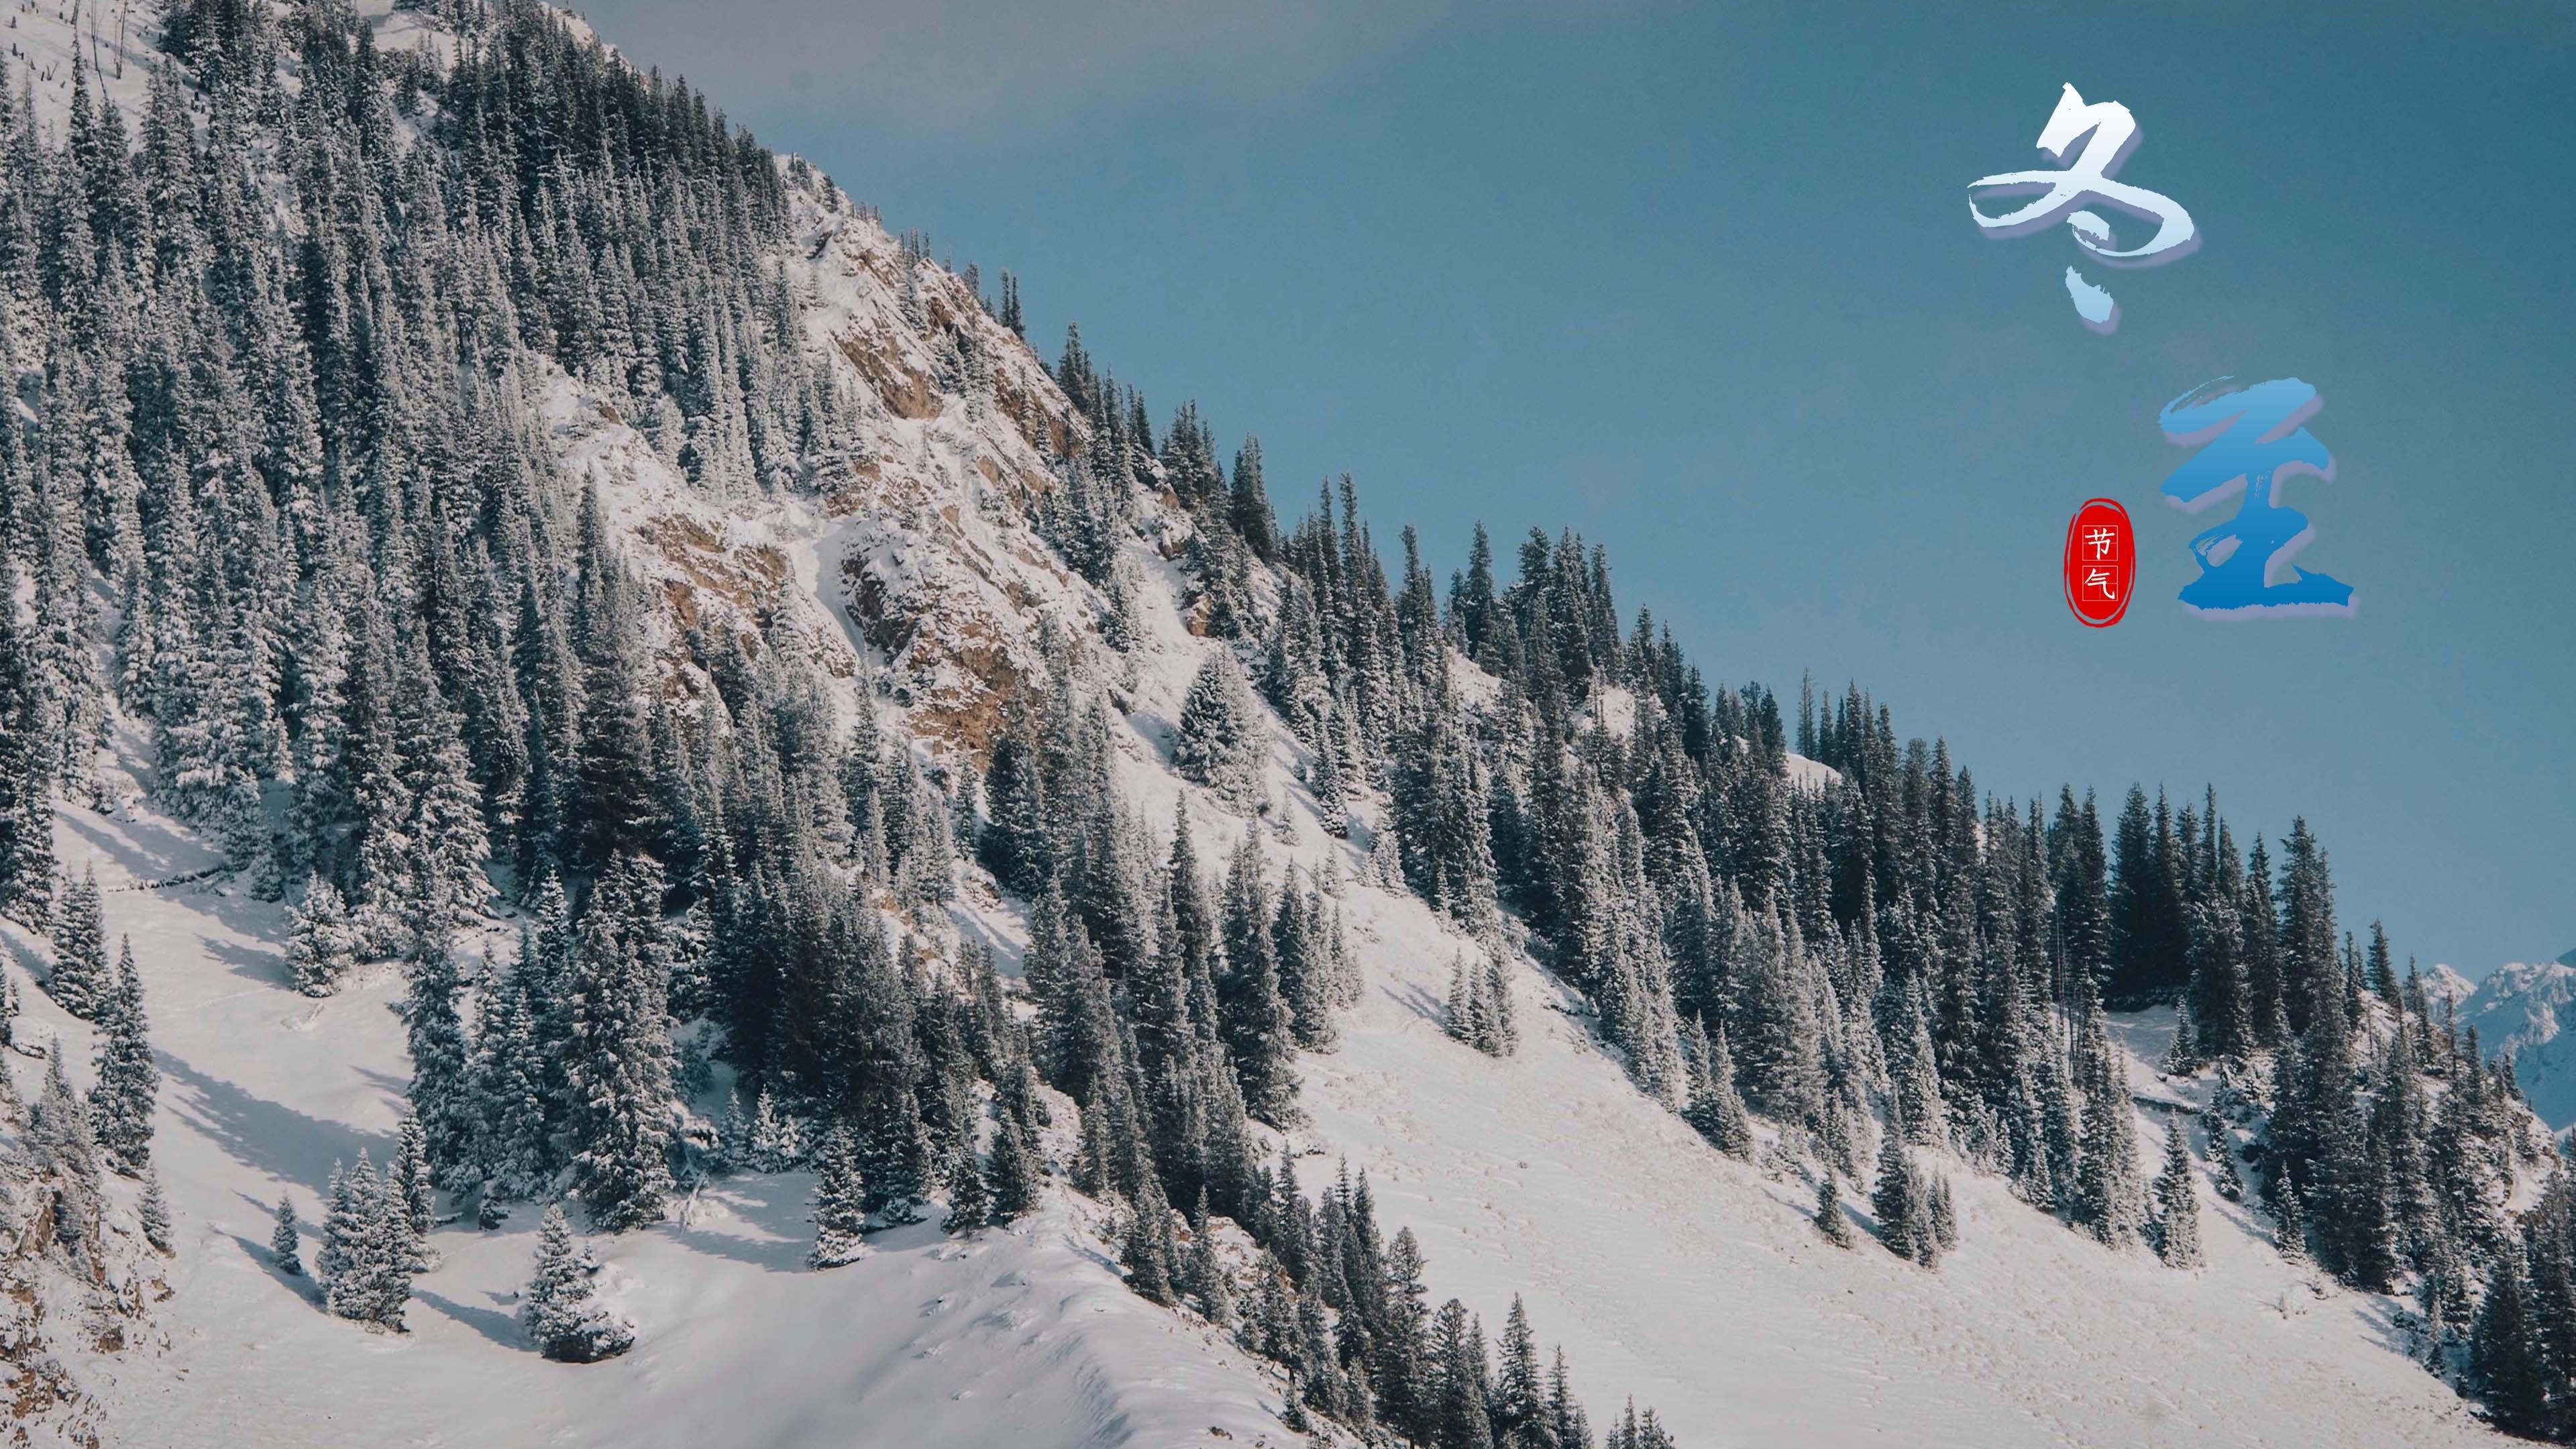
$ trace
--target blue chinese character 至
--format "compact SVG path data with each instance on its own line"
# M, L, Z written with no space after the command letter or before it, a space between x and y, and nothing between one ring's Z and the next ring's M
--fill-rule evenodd
M2194 389L2164 406L2158 423L2171 442L2201 449L2166 479L2160 490L2175 507L2196 514L2242 490L2244 500L2234 517L2195 536L2189 543L2203 570L2178 596L2189 608L2208 615L2351 614L2354 589L2331 577L2296 567L2288 561L2315 536L2306 515L2280 502L2282 480L2304 472L2331 481L2335 465L2329 452L2302 424L2322 405L2314 387L2295 378L2276 379L2243 389L2222 377Z

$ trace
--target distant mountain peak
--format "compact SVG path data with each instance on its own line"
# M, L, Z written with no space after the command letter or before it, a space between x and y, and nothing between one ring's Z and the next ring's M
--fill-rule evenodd
M2461 1024L2475 1027L2486 1052L2515 1057L2519 1079L2534 1110L2555 1128L2576 1122L2576 1029L2576 954L2551 962L2507 963L2486 977L2458 1004Z

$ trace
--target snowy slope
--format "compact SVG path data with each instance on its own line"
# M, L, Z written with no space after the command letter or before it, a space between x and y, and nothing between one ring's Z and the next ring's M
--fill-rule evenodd
M827 1274L805 1270L809 1177L739 1177L705 1193L661 1229L597 1242L618 1299L643 1332L631 1356L580 1369L543 1362L525 1343L512 1319L534 1246L536 1213L523 1209L501 1233L452 1226L435 1234L443 1265L420 1279L405 1338L372 1335L320 1312L307 1281L279 1276L265 1251L275 1200L288 1193L310 1223L332 1162L389 1149L408 1072L389 973L316 1003L286 987L277 911L220 886L139 887L215 863L216 856L149 811L111 820L73 809L60 816L63 859L98 867L110 932L133 935L165 1078L156 1150L178 1223L179 1252L153 1326L168 1340L84 1365L84 1382L109 1404L110 1443L139 1446L413 1444L665 1446L1168 1445L1227 1431L1239 1445L1277 1435L1278 1386L1209 1329L1129 1295L1102 1250L1091 1208L1070 1198L1013 1228L954 1243L928 1224L879 1236L871 1258ZM86 1062L86 1029L51 1006L23 972L44 948L10 927L31 1036L61 1035Z
M1493 1322L1516 1286L1529 1289L1531 1312L1600 1383L1654 1404L1685 1444L2430 1444L2492 1440L2448 1390L2403 1357L2383 1302L2316 1285L2278 1259L2258 1222L2204 1190L2210 1268L2178 1275L2141 1250L2115 1255L2011 1198L1997 1180L1955 1172L1964 1247L1931 1275L1865 1241L1851 1253L1827 1246L1807 1224L1812 1190L1718 1156L1678 1120L1649 1106L1575 1022L1543 1015L1517 1058L1496 1062L1446 1040L1425 1014L1441 987L1443 955L1403 948L1401 911L1370 922L1389 949L1374 953L1371 987L1341 1055L1311 1065L1309 1098L1321 1134L1368 1171L1388 1219L1414 1224L1443 1280ZM1522 973L1524 1006L1555 1000L1535 972ZM2162 1119L2142 1111L2141 1143L2160 1140ZM2142 1063L2131 1064L2133 1087L2154 1080Z

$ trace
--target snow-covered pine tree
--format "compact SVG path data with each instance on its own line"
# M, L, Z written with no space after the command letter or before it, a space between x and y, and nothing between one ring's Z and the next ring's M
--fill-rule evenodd
M531 1279L522 1296L519 1320L542 1355L548 1359L576 1363L597 1362L625 1352L634 1342L633 1327L597 1301L591 1279L595 1268L573 1242L569 1222L560 1205L550 1205L543 1220Z
M868 1216L856 1138L846 1126L836 1122L825 1132L816 1163L815 1203L812 1216L817 1230L816 1244L809 1255L809 1264L817 1269L844 1265L867 1255L864 1238Z
M1004 1112L995 1132L991 1177L994 1198L993 1215L995 1222L1008 1224L1036 1210L1042 1190L1043 1172L1027 1134L1015 1113Z
M138 1208L139 1222L147 1242L157 1251L167 1255L174 1251L173 1224L168 1203L156 1168L147 1167L144 1176L144 1187Z
M1256 808L1262 801L1262 767L1268 747L1256 708L1232 655L1220 650L1211 653L1197 672L1183 703L1175 746L1175 763L1186 777L1212 790L1227 807L1241 814Z
M1234 1296L1230 1272L1219 1252L1212 1220L1209 1215L1207 1191L1202 1185L1190 1217L1191 1241L1181 1272L1180 1288L1192 1299L1203 1317L1222 1331L1232 1324Z
M2243 1201L2245 1184L2238 1164L2233 1132L2224 1117L2214 1110L2204 1110L2200 1120L2208 1139L2216 1188L2220 1197L2231 1202Z
M1490 1053L1491 1033L1484 1015L1484 995L1481 985L1481 973L1472 969L1465 953L1460 953L1454 959L1444 1007L1443 1031L1452 1039Z
M291 1277L301 1277L305 1270L300 1256L301 1236L297 1216L290 1197L281 1195L274 1219L275 1224L269 1243L273 1261L281 1273Z
M1298 1082L1293 1063L1296 1048L1294 1017L1280 990L1267 889L1262 880L1259 849L1248 835L1230 865L1223 909L1226 973L1216 982L1222 1035L1232 1057L1247 1112L1277 1127L1295 1122Z
M398 1126L397 1141L384 1179L392 1221L399 1231L400 1244L409 1268L414 1272L427 1271L437 1262L429 1240L435 1221L435 1186L426 1148L426 1132L416 1112L407 1112Z
M1545 1420L1553 1442L1560 1449L1586 1449L1593 1443L1588 1418L1580 1403L1571 1391L1565 1356L1561 1347L1555 1351L1549 1378L1549 1392Z
M2294 1185L2283 1183L2275 1196L2275 1245L2284 1258L2296 1262L2308 1261L2310 1255L2306 1217L2298 1191Z
M99 1144L119 1174L139 1178L149 1166L159 1074L151 1050L140 980L129 937L121 943L120 962L112 991L99 1013L100 1032L94 1084L88 1102L90 1119Z
M804 1160L805 1149L799 1124L793 1115L780 1109L768 1087L764 1085L757 1093L748 1136L748 1166L759 1173L790 1171Z
M596 1226L616 1232L660 1219L670 1178L665 1152L671 1130L671 1054L667 1008L668 967L662 946L659 916L663 892L660 869L645 856L619 855L596 887L580 922L572 985L572 1059L566 1064L575 1101L570 1123L574 1147L574 1184Z
M324 1285L326 1306L333 1315L400 1332L414 1272L409 1229L401 1204L395 1201L362 1147L356 1166L342 1173L337 1166L316 1269Z
M2146 1216L2136 1161L2134 1113L2126 1083L2124 1063L2102 1028L2100 1008L2092 1005L2078 1040L2086 1055L2082 1155L2076 1178L2076 1224L2115 1249L2134 1242Z
M64 893L53 932L54 963L46 983L48 992L63 1009L85 1020L97 1020L113 999L114 983L107 956L101 902L94 866L85 867L82 878Z
M1722 1026L1731 1042L1739 1069L1739 1084L1750 1104L1778 1120L1803 1123L1814 1109L1821 1087L1820 1028L1815 1014L1811 964L1793 931L1773 908L1753 917L1736 938L1744 945L1732 1010Z
M1688 1044L1692 1066L1689 1101L1684 1110L1685 1119L1713 1146L1729 1156L1750 1160L1755 1142L1750 1120L1734 1082L1735 1068L1723 1028L1712 1039L1694 1017Z
M532 1196L552 1173L554 1165L544 1085L546 1070L536 1037L527 981L532 967L523 954L479 995L473 1069L474 1107L478 1118L476 1155L485 1203Z
M1537 1342L1520 1294L1515 1292L1498 1345L1498 1361L1488 1414L1496 1449L1519 1449L1545 1443L1545 1383L1538 1359Z
M1170 1209L1154 1173L1142 1174L1137 1195L1131 1206L1121 1239L1121 1264L1127 1269L1129 1287L1152 1302L1168 1305L1176 1301L1172 1283Z
M310 878L300 899L288 908L288 964L295 987L308 996L327 996L356 964L358 944L341 894L328 878L317 873Z
M2195 1167L2179 1122L2168 1123L2163 1166L2151 1189L2158 1210L2157 1231L2157 1253L2170 1266L2186 1269L2200 1267L2204 1261L2199 1232L2199 1209Z
M1486 1020L1493 1040L1492 1055L1509 1056L1516 1053L1519 1043L1518 1025L1508 976L1500 957L1492 956L1485 959L1483 969Z
M1849 1248L1855 1240L1851 1225L1843 1207L1836 1175L1829 1170L1819 1173L1814 1220L1821 1234L1835 1246Z
M412 1108L425 1134L427 1156L435 1181L460 1191L479 1177L477 1160L482 1116L476 1089L473 1055L459 1010L460 976L443 931L417 934L405 966L408 980L405 1009L413 1071L410 1093Z
M971 1139L960 1142L947 1167L945 1178L950 1208L942 1223L942 1231L952 1234L970 1234L992 1223L993 1194Z
M1922 1220L1927 1204L1899 1124L1891 1122L1882 1134L1877 1181L1870 1201L1882 1243L1900 1256L1922 1261L1924 1243L1930 1239L1930 1224Z
M886 1082L871 1089L863 1098L857 1124L858 1157L863 1177L863 1201L882 1226L894 1226L921 1221L920 1209L930 1187L929 1144L923 1129L918 1097L910 1085Z
M42 930L51 923L58 869L53 848L52 793L54 770L44 743L48 734L44 690L39 686L38 665L17 615L18 577L13 561L0 557L0 914Z

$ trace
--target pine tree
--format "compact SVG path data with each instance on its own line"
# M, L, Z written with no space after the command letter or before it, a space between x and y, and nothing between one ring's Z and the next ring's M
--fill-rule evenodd
M2168 1123L2163 1166L2151 1189L2159 1211L2157 1250L2168 1266L2185 1269L2200 1267L2204 1261L2199 1232L2199 1210L2195 1167L2179 1122Z
M1170 1210L1155 1176L1145 1173L1127 1219L1121 1243L1121 1263L1128 1271L1129 1286L1152 1302L1168 1305L1175 1301L1170 1270Z
M41 929L51 918L57 868L54 852L51 801L53 770L42 743L48 736L44 692L38 681L39 666L17 616L17 572L5 562L6 546L0 543L0 913ZM9 459L0 453L0 511L6 510ZM16 419L5 424L15 438ZM8 526L0 521L0 539Z
M1043 1184L1042 1170L1027 1135L1015 1114L1004 1112L996 1132L991 1175L994 1199L993 1212L995 1222L1008 1223L1027 1215L1038 1207Z
M362 1149L356 1166L342 1174L335 1166L335 1182L323 1231L324 1246L316 1263L325 1288L326 1306L336 1316L400 1332L414 1270L409 1229L402 1205L394 1200Z
M386 1181L390 1218L397 1227L406 1262L413 1271L426 1271L436 1262L428 1240L435 1222L435 1189L426 1149L426 1134L416 1112L407 1112L399 1125L395 1152L389 1163Z
M1891 1122L1882 1134L1877 1181L1870 1200L1881 1240L1899 1256L1922 1260L1924 1244L1930 1240L1930 1224L1922 1220L1926 1203L1899 1124Z
M2275 1244L2284 1258L2297 1262L2304 1262L2310 1257L2305 1213L2295 1185L2283 1182L2275 1196Z
M747 1140L748 1164L754 1171L772 1173L792 1170L804 1158L804 1148L796 1119L779 1109L769 1089L764 1085L757 1094Z
M269 1244L274 1262L281 1272L290 1277L302 1277L304 1270L300 1255L301 1237L296 1213L290 1198L281 1195L275 1217L275 1226Z
M952 1234L969 1234L992 1223L993 1195L972 1143L968 1141L960 1144L948 1167L947 1184L950 1207L942 1225L942 1231Z
M2136 1162L2134 1112L2125 1081L2125 1068L2102 1031L2099 1007L2090 1007L2079 1043L2084 1049L2088 1076L2082 1116L2082 1154L2076 1177L2076 1223L2108 1246L2121 1247L2134 1241L2144 1215Z
M1487 957L1484 964L1483 981L1486 1020L1493 1046L1490 1055L1509 1056L1516 1053L1519 1042L1519 1031L1508 977L1500 957Z
M87 1104L99 1144L117 1171L127 1176L141 1177L149 1165L159 1075L150 1046L140 980L129 939L123 940L114 990L99 1016L101 1026L94 1084Z
M617 1232L659 1220L670 1180L665 1151L670 1133L671 1061L667 1007L668 973L660 931L661 874L647 859L621 855L597 887L580 922L578 948L573 965L571 1059L566 1066L574 1096L571 1119L576 1187L597 1227Z
M1493 1441L1487 1404L1490 1394L1488 1365L1481 1333L1458 1298L1451 1298L1435 1316L1429 1361L1434 1375L1433 1397L1436 1425L1433 1441L1447 1449L1491 1449Z
M1549 1442L1546 1412L1546 1387L1539 1363L1536 1339L1520 1295L1515 1293L1498 1346L1498 1365L1490 1409L1491 1428L1497 1449L1534 1449Z
M868 1215L855 1137L845 1125L836 1123L825 1133L816 1165L815 1205L812 1213L818 1236L808 1261L815 1268L837 1267L867 1255L863 1240Z
M542 1355L558 1362L595 1363L625 1352L635 1341L632 1327L596 1301L591 1278L594 1268L573 1244L569 1222L559 1205L550 1206L543 1220L531 1279L522 1296L519 1320Z
M1946 1253L1959 1247L1960 1235L1950 1183L1946 1176L1936 1176L1931 1179L1927 1193L1930 1216L1930 1235L1939 1252Z
M1295 1122L1298 1082L1293 1063L1296 1046L1293 1015L1281 992L1271 934L1267 892L1261 880L1257 849L1248 838L1231 866L1227 890L1224 933L1228 968L1218 987L1222 1034L1233 1059L1246 1109L1254 1116L1277 1127Z
M863 1094L857 1125L858 1156L863 1179L863 1202L883 1226L895 1226L921 1221L920 1206L930 1188L928 1146L915 1093L909 1085L879 1082Z
M2245 1193L2244 1179L2238 1165L2232 1134L2224 1118L2213 1111L2203 1113L2202 1124L2208 1138L2218 1194L2229 1202L2242 1201Z
M417 936L407 967L408 983L405 1006L413 1074L410 1090L411 1106L425 1135L425 1152L434 1180L460 1190L476 1179L482 1105L477 1096L473 1056L459 1010L458 997L462 988L455 960L440 934Z
M174 1251L173 1226L169 1208L156 1170L147 1168L144 1179L144 1190L139 1206L140 1224L147 1242L156 1250L166 1255Z
M1735 1069L1722 1027L1712 1038L1705 1034L1698 1019L1693 1019L1690 1051L1693 1063L1690 1098L1683 1115L1708 1143L1729 1156L1749 1160L1756 1145L1751 1123L1734 1083Z
M1203 1317L1221 1329L1231 1324L1233 1310L1233 1296L1230 1280L1231 1276L1220 1255L1208 1207L1207 1191L1202 1186L1190 1218L1192 1238L1182 1277L1184 1291L1195 1299Z
M309 996L327 996L356 964L357 944L342 897L330 880L318 874L310 878L300 901L289 908L288 964L296 989Z
M81 880L64 894L54 932L55 961L46 985L49 993L65 1011L85 1020L97 1020L113 998L114 982L107 960L99 890L93 867L85 869Z
M547 1069L536 1037L527 979L534 970L524 951L500 980L488 984L479 1001L473 1075L483 1204L535 1195L554 1169L545 1084Z
M1221 651L1210 654L1195 676L1181 708L1174 762L1186 777L1212 790L1229 808L1242 813L1259 804L1262 797L1262 768L1268 744L1240 669L1229 655Z
M1555 1353L1550 1375L1547 1419L1555 1449L1592 1449L1593 1441L1586 1414L1571 1392L1565 1357L1560 1347Z
M1819 1230L1829 1243L1846 1248L1852 1246L1854 1237L1849 1220L1844 1210L1835 1175L1829 1170L1819 1174L1814 1219Z
M2470 1375L2486 1396L2489 1413L2498 1427L2528 1435L2542 1433L2547 1426L2549 1368L2537 1345L2538 1338L2524 1280L2524 1266L2520 1253L2509 1246L2498 1265L2473 1327L2470 1354Z

